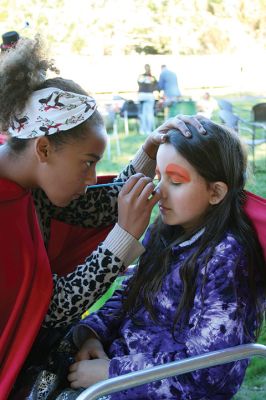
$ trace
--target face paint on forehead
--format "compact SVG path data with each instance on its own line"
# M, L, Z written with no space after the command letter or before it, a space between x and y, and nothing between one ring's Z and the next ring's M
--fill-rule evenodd
M186 183L191 181L190 175L188 171L184 168L178 165L171 163L172 164L168 164L165 170L165 173L172 178L174 182L182 183Z

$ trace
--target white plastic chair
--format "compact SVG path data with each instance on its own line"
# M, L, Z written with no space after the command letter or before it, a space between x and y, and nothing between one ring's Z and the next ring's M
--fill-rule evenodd
M220 120L227 126L235 130L240 133L242 132L247 132L251 135L251 139L244 139L243 141L251 148L252 154L252 168L255 172L255 150L256 146L266 143L266 124L251 122L246 121L242 119L231 111L224 109L219 112ZM263 129L263 137L259 138L256 138L256 128L260 128Z
M124 119L124 123L125 133L127 136L129 133L129 125L128 121L129 119L133 119L137 122L137 126L138 128L139 120L139 107L137 103L136 103L132 100L126 100L122 107L120 111L120 117Z

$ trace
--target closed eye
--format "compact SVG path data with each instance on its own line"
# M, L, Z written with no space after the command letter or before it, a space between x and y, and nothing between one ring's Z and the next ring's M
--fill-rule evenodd
M181 185L183 183L181 182L175 182L171 181L171 184L175 186Z

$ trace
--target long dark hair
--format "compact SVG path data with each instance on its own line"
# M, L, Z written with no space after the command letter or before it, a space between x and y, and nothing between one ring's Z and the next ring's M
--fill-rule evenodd
M246 251L248 262L248 283L253 302L257 312L257 327L261 326L262 312L256 287L256 282L259 276L263 282L263 287L266 287L264 270L265 266L261 249L250 221L243 210L243 204L246 198L244 189L247 166L247 157L246 152L237 135L224 127L205 119L202 124L207 131L206 135L199 134L193 127L189 126L192 136L189 140L175 130L168 131L166 142L174 146L177 151L187 160L208 183L222 180L228 187L228 191L225 197L219 204L210 206L204 222L204 232L199 241L199 245L195 252L188 257L180 269L180 275L183 286L183 291L175 316L174 326L179 322L184 323L183 314L187 316L192 305L195 294L197 272L196 263L200 255L207 249L204 260L205 266L215 247L229 229ZM156 317L153 305L156 295L160 289L164 278L168 271L172 246L177 243L188 239L188 235L184 232L180 226L166 226L159 216L151 229L151 235L147 250L139 261L137 269L127 289L124 300L124 312L130 314L133 318L139 307L144 306L155 322ZM161 237L167 237L167 248L162 242Z

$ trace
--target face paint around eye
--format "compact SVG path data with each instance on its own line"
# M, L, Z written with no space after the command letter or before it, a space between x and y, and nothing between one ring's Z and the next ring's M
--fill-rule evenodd
M168 164L165 171L167 175L171 177L173 181L173 183L187 183L191 181L190 175L188 171L184 168L178 165L171 163L173 164Z

